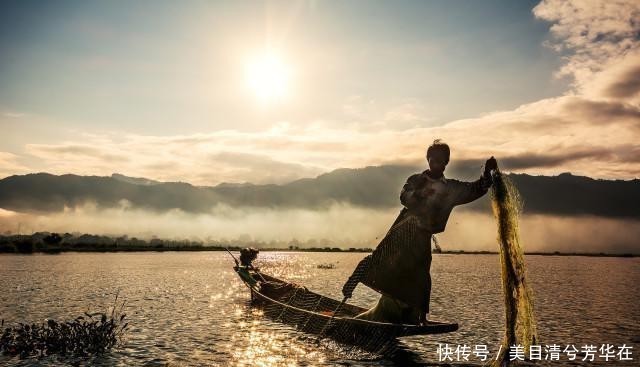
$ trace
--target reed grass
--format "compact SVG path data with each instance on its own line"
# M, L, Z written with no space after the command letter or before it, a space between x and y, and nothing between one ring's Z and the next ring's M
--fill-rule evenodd
M0 353L6 356L16 356L21 359L33 357L39 358L52 355L82 357L106 352L116 346L123 344L123 340L128 324L125 320L124 306L126 302L118 303L117 296L110 315L103 313L86 313L70 321L56 321L49 318L42 323L18 323L14 326L4 328L5 320L1 320L2 333L0 337Z

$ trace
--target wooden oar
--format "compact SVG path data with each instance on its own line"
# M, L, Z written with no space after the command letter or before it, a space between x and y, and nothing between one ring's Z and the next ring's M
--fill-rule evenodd
M226 246L225 249L233 259L237 267L238 266L240 265L238 260L237 259L230 251Z

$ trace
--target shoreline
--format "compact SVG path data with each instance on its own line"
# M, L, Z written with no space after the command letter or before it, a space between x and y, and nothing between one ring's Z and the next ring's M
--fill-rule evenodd
M209 252L226 251L225 247L215 246L190 246L168 247L138 246L127 247L123 246L111 247L85 247L80 246L73 248L58 248L36 249L27 252L15 251L0 251L0 254L7 254L24 255L35 254L54 255L68 252L83 253L107 253L130 252ZM332 253L371 253L373 249L367 248L351 248L347 249L337 248L297 248L293 249L285 248L257 248L261 252L293 252ZM562 256L599 257L610 257L633 258L640 257L640 254L625 253L621 254L603 253L581 253L543 252L536 251L534 252L525 252L524 256ZM498 255L499 251L477 251L448 250L444 251L434 251L432 255ZM246 246L228 246L229 251L238 251Z
M374 248L366 247L340 247L332 243L323 243L320 247L315 243L300 243L294 244L274 243L268 244L261 241L240 241L212 241L165 239L153 238L149 240L134 237L84 234L74 234L66 233L62 234L47 232L36 232L30 235L0 235L0 254L30 254L34 253L47 254L58 254L64 252L161 252L172 251L176 252L187 251L237 251L247 247L253 247L263 252L334 252L357 253L371 253ZM523 253L530 256L572 256L595 257L640 257L640 253L571 252L549 251L532 251ZM476 255L499 255L499 251L480 250L476 251L454 250L434 250L433 254L461 255L465 254Z

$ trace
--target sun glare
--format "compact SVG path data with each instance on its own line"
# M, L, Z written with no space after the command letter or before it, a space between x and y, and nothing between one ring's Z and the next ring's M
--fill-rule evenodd
M277 54L273 52L265 52L249 62L246 67L246 77L248 85L251 90L262 103L270 103L284 99L288 95L291 72L289 68Z

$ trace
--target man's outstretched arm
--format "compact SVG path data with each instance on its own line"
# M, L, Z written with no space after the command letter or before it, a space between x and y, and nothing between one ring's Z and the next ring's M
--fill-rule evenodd
M496 158L492 157L486 161L482 175L478 180L471 182L458 182L458 187L455 194L455 205L465 204L473 201L485 195L492 184L492 180L491 171L497 169L497 163Z

